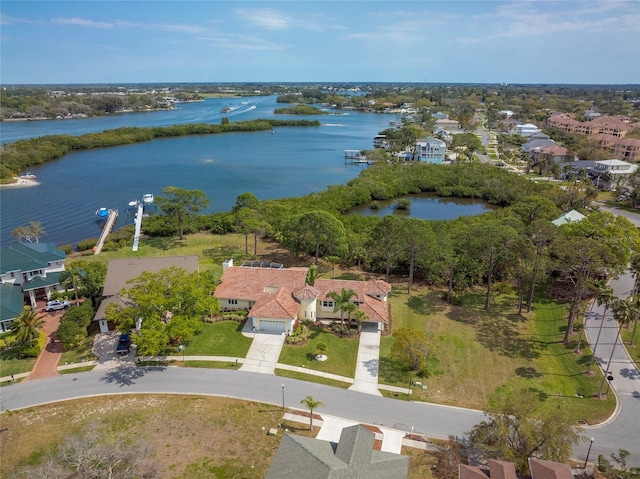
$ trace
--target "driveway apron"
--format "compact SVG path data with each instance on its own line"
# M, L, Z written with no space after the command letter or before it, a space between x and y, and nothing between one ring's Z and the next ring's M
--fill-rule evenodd
M239 370L241 371L256 372L266 374L275 374L275 370L285 339L285 334L271 333L273 334L256 332L254 334L254 339L243 363Z
M375 324L365 324L362 328L360 337L354 383L349 389L369 394L381 396L378 387L379 356L380 352L380 332Z

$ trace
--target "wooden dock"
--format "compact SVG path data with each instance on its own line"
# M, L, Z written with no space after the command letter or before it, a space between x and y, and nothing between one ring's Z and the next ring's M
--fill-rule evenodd
M118 210L109 210L109 214L97 244L94 249L94 254L96 255L100 254L101 250L103 247L107 237L111 232L115 224L115 222L118 216Z
M142 220L144 208L143 202L140 202L138 206L136 218L135 223L135 231L132 251L138 251L140 233L141 231Z

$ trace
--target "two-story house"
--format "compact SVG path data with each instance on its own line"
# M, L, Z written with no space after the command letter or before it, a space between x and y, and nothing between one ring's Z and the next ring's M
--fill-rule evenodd
M335 310L335 303L329 294L333 292L340 294L342 290L353 290L355 294L351 301L368 316L365 322L375 324L379 330L383 330L389 319L387 297L392 288L387 282L379 280L361 281L326 279L316 279L312 287L306 281L308 268L300 267L278 269L257 267L233 266L233 261L226 261L220 284L213 295L218 299L221 311L248 310L248 319L256 330L284 333L288 334L295 329L299 321L307 320L328 323L340 320L341 312Z
M65 270L64 263L66 256L65 251L57 250L54 243L15 243L0 250L0 282L2 294L2 303L0 309L0 330L4 332L10 329L11 321L22 312L23 307L26 303L35 310L37 306L37 300L49 300L53 291L62 289L60 283L60 274Z
M637 165L616 159L596 161L594 167L588 169L588 173L597 188L609 190L615 187L620 187L624 185L628 176L635 172L639 166Z
M416 140L416 149L414 158L422 162L441 164L445 161L445 157L447 146L445 142L439 139L431 137L427 137L427 138Z

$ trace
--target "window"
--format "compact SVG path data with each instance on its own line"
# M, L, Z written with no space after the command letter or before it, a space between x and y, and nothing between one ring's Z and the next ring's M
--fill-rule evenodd
M333 301L329 300L323 300L322 303L323 308L333 308Z
M236 305L238 304L238 300L234 299L229 299L228 302L229 305Z

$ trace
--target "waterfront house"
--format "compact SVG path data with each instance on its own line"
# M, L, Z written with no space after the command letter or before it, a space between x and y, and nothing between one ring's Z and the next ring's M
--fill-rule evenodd
M100 332L106 332L115 329L115 325L106 321L106 309L109 304L115 303L122 307L129 306L126 297L122 293L129 286L128 282L138 277L144 272L158 273L159 271L173 267L184 269L188 273L198 271L198 258L195 254L187 256L181 256L146 258L127 258L111 260L108 265L103 290L103 298L93 320L99 323Z
M304 267L282 268L260 267L265 265L234 266L231 259L224 263L223 274L214 294L222 311L230 311L243 310L248 312L248 319L256 330L290 334L301 320L305 320L329 323L340 320L341 315L340 311L335 311L335 303L329 294L333 292L340 294L342 290L353 290L356 294L351 301L368 316L364 323L373 323L380 330L384 329L389 319L389 309L387 297L392 287L384 281L378 280L360 281L328 279L316 279L313 286L306 283L308 268Z
M375 449L375 434L362 425L357 425L343 428L337 444L313 438L287 434L283 438L264 479L273 479L285 477L294 477L300 479L344 479L357 478L380 479L406 479L408 474L409 457Z
M417 140L416 145L415 158L419 161L423 162L441 164L444 162L447 148L446 143L439 139L431 137Z
M65 269L64 262L66 258L65 251L57 250L55 243L15 243L0 249L0 282L3 286L2 299L1 330L5 331L10 328L10 324L17 314L11 317L16 311L19 315L24 305L30 306L33 310L37 310L37 300L49 300L54 291L62 290L60 283L60 275ZM21 307L18 308L18 298L21 298ZM3 309L10 305L8 311Z

